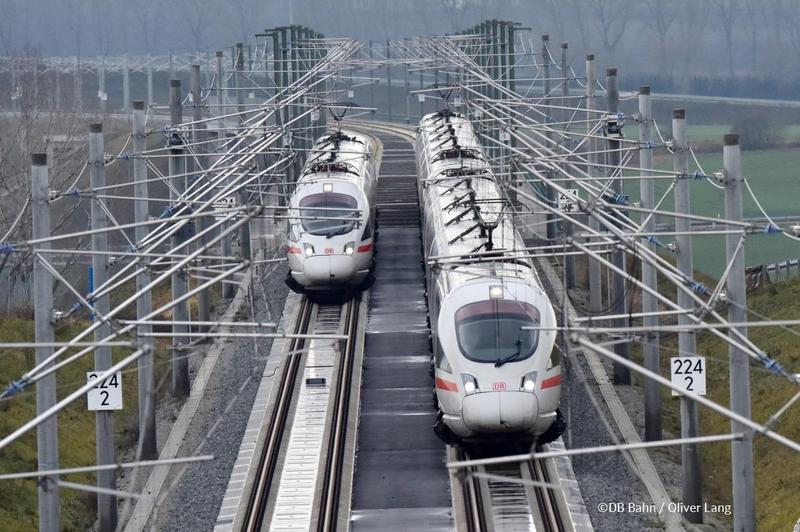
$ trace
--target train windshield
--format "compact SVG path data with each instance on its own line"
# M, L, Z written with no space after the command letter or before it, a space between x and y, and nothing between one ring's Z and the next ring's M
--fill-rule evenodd
M339 193L328 192L309 195L300 200L299 206L302 227L308 233L314 235L323 235L329 237L347 233L353 230L358 216L357 201L354 197Z
M476 362L493 363L498 367L506 363L527 359L533 354L538 344L539 331L521 328L539 325L540 315L537 309L529 304L511 300L485 300L463 306L456 313L455 318L457 339L461 350L467 359Z

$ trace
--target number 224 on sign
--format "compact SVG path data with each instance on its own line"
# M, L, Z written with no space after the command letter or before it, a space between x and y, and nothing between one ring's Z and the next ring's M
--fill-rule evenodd
M87 406L89 411L108 410L118 410L122 409L122 397L121 372L117 372L96 385L87 392ZM87 383L97 379L101 372L87 372Z
M705 357L670 357L671 382L682 391L702 395L706 395L706 364ZM672 396L682 395L673 389Z

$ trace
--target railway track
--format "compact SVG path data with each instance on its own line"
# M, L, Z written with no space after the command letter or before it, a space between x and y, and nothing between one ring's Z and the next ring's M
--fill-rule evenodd
M294 334L343 334L347 339L338 341L298 338L292 338L288 345L288 353L275 389L276 398L269 418L267 436L261 449L255 451L259 454L255 479L248 500L242 530L248 531L296 529L327 531L335 530L338 513L340 484L348 417L348 408L351 392L353 363L359 341L357 336L361 297L356 296L342 304L318 304L303 296L293 329Z
M466 529L470 532L566 532L572 529L562 518L556 490L541 485L551 483L547 464L539 459L522 463L516 463L473 466L465 469L461 485L462 504ZM460 446L456 451L457 460L469 459L469 455Z

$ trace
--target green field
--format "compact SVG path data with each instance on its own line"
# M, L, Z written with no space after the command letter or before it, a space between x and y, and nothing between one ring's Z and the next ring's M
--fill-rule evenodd
M731 132L731 126L727 125L693 125L689 124L687 133L690 144L707 143L719 143L721 150L722 140L724 135ZM795 142L800 140L800 125L796 125L780 126L784 141ZM625 138L637 139L639 134L638 123L625 121ZM662 135L666 140L670 135L671 124L658 123Z
M758 530L791 530L798 517L796 504L800 482L800 468L796 467L797 453L763 436L756 436L754 442L756 515ZM752 420L763 423L796 393L796 387L783 378L768 372L761 365L753 363L750 368ZM731 504L730 443L711 443L701 446L703 499L714 504ZM774 319L797 319L800 298L800 280L794 279L766 286L748 294L748 305L750 309ZM697 339L697 352L705 356L708 363L707 397L727 407L730 403L728 371L728 347L726 343L708 333L699 333ZM797 327L790 329L755 327L750 329L749 336L758 346L788 369L795 370L800 362ZM662 390L665 437L677 437L680 433L680 414L679 401L666 390ZM705 408L700 408L701 435L725 434L730 431L730 422L722 416ZM774 428L783 435L796 441L800 436L800 410L795 406L787 411ZM669 357L677 355L677 335L663 333L660 338L661 360L661 375L669 375ZM660 288L674 297L674 291L662 277L659 282ZM634 358L641 363L641 349L637 344L631 353ZM669 455L680 464L680 449L672 449ZM636 383L642 385L642 380L637 378Z
M789 149L750 151L742 153L742 164L743 172L759 201L770 216L800 215L800 204L797 193L800 182L800 151ZM781 235L754 234L747 237L745 259L748 266L752 266L800 257L800 243ZM695 268L716 277L721 274L725 266L725 255L724 240L722 236L699 236L694 239L694 254ZM716 188L704 178L691 183L692 213L714 217L724 217L724 191ZM719 154L698 154L698 160L703 170L709 174L722 169L721 148ZM760 217L761 213L745 189L743 193L744 217ZM625 180L625 192L635 202L639 196L638 180ZM657 169L672 170L672 160L667 156L659 156L656 160ZM660 178L656 183L656 202L669 185L670 180ZM673 210L674 204L670 194L662 205L662 210ZM665 223L672 221L662 216L656 222ZM663 237L659 239L666 244L671 241L671 237ZM689 170L693 171L697 168L692 160Z

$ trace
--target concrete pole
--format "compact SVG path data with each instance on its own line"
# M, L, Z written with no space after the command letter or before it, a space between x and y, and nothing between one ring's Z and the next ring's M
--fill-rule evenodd
M281 40L281 68L280 72L281 78L281 87L285 90L288 86L290 82L289 73L289 57L288 28L285 27L280 28ZM292 106L286 105L283 108L283 123L288 124L291 118L290 114Z
M180 347L189 344L188 337L180 335L188 332L188 325L173 325L172 373L171 390L174 396L189 396L190 388L187 353ZM182 140L174 132L170 138L169 174L174 190L170 188L170 196L174 206L186 190L186 177L171 178L171 176L185 174L185 160ZM181 81L173 79L170 83L170 109L171 125L182 124ZM172 299L178 299L188 292L188 275L185 269L172 274ZM188 302L184 301L173 307L173 317L175 321L185 322L189 320ZM171 237L171 249L177 247L185 238L185 228Z
M596 315L602 312L602 276L601 265L598 261L587 257L588 265L589 289L589 302L591 312ZM593 54L587 54L586 59L586 116L587 122L586 129L588 134L592 131L596 116L594 112L596 105L594 88L595 82L595 60ZM587 173L594 178L597 173L596 165L597 159L597 142L591 138L588 142L589 153ZM595 231L600 231L600 225L596 218L589 216L589 226Z
M131 103L130 80L130 72L128 58L125 56L122 73L123 89L123 109L126 113L131 111Z
M205 56L205 63L203 71L204 71L204 85L206 90L210 90L211 84L211 63L210 52L206 49Z
M501 57L500 52L498 33L498 22L495 18L489 21L488 29L490 33L491 51L491 63L490 74L493 80L500 82L500 71L501 67L500 62ZM498 88L493 86L490 93L493 99L500 99L500 92ZM495 153L497 153L497 149L495 147Z
M155 381L152 349L148 349L137 361L138 389L139 436L142 442L142 460L148 460L158 458L156 434L155 403ZM148 175L146 160L138 155L146 150L145 119L145 105L143 101L134 101L133 106L133 150L137 156L133 158L134 195L136 199L134 203L135 222L140 223L148 220L149 211L148 202L149 193L147 179ZM145 269L136 277L136 289L143 294L137 300L137 319L141 320L152 312L151 292L141 290L152 281L149 272ZM152 338L145 336L152 332L152 325L138 325L137 330L139 341L152 347ZM138 225L135 230L135 240L140 243L148 234L148 227ZM145 264L149 263L150 258L143 258Z
M287 50L287 86L292 85L299 79L298 62L298 26L292 25L289 29L289 47ZM302 147L302 139L297 135L292 135L292 149L296 152L292 164L293 183L300 176L302 169L302 152L296 149ZM286 107L290 113L290 120L295 120L299 114L299 107L294 104ZM296 132L299 125L296 121L291 129Z
M54 71L55 83L55 96L54 107L56 112L61 112L61 79L60 74L57 70L55 73Z
M642 86L639 92L639 106L640 120L639 139L641 147L639 153L642 176L640 182L641 208L651 209L655 208L654 181L651 177L654 166L654 154L651 129L652 119L652 107L650 86ZM662 440L661 405L661 396L660 385L649 379L645 379L644 387L645 441ZM645 336L643 348L644 358L644 367L660 375L659 334L650 333ZM642 261L642 283L650 288L657 291L657 270L648 262ZM658 310L657 299L646 291L642 291L642 312L647 313L654 313ZM656 327L659 323L658 317L654 315L643 317L643 324L647 327ZM655 218L651 215L642 228L647 233L652 233L655 227ZM655 252L655 245L647 242L648 247Z
M504 88L508 88L508 75L509 59L507 51L508 47L506 27L506 23L502 21L498 21L497 26L497 34L500 54L498 58L499 60L499 80ZM499 97L505 99L504 93L500 93Z
M76 112L81 113L83 110L82 80L81 77L81 68L80 59L78 59L75 64L74 79L75 90L74 97Z
M372 62L373 60L373 43L371 39L368 44L368 52L370 63L371 73L374 78L374 72L375 70ZM375 108L375 95L374 97L375 89L375 83L370 83L370 108Z
M672 122L674 149L674 171L683 177L678 178L674 192L675 212L679 214L691 214L690 184L687 178L689 169L689 149L687 137L687 127L684 109L674 109ZM702 523L703 517L702 480L699 444L682 444L682 479L683 501L686 505L698 505L699 511L684 510L683 514L690 523ZM677 266L683 275L694 278L692 237L686 233L691 230L689 218L676 217L675 224L677 251ZM691 438L700 436L698 404L681 396L680 402L681 420L681 438ZM696 352L696 333L692 330L678 332L679 356L694 356ZM676 302L683 308L693 310L694 304L690 296L679 289ZM693 323L686 315L678 315L678 325L689 325ZM658 319L654 317L643 324L658 324ZM657 336L650 341L656 341L656 350L658 340ZM651 306L655 311L656 305L654 301ZM646 313L650 309L642 308ZM645 357L649 356L646 349ZM656 224L651 222L652 228ZM655 280L656 273L652 275Z
M89 162L90 184L93 189L102 190L106 185L104 151L104 143L102 123L94 123L90 125L89 140ZM112 411L96 411L96 459L98 465L115 464L114 429L114 419ZM99 252L92 255L92 274L94 287L101 287L108 280L108 256L104 254L108 251L108 235L103 231L91 235L92 252ZM117 524L117 510L116 497L108 494L97 493L97 512L100 531L114 531ZM108 226L107 216L100 204L100 200L93 200L91 204L91 229L97 231L101 231ZM101 346L94 350L94 370L100 372L109 369L112 365L111 347ZM116 472L112 470L97 472L97 485L99 489L116 490ZM91 301L98 315L107 315L110 310L109 294L107 294ZM109 322L100 324L94 331L94 339L98 342L110 335L111 329Z
M225 75L223 57L225 52L221 51L216 51L216 84L215 88L217 99L217 115L225 115L224 100L224 77ZM221 130L224 128L224 120L220 120L217 127ZM221 131L219 133L220 137L225 134Z
M243 53L243 43L236 43L236 67L234 73L234 77L237 96L237 111L239 113L239 125L243 124L245 120L245 115L243 114L245 110L243 96L244 96L243 85L244 56ZM239 230L240 248L240 255L249 260L251 259L250 230L250 222L241 225ZM249 194L243 187L239 192L239 199L241 206L249 205Z
M625 287L625 279L622 275L615 272L612 276L610 295L611 314L623 316L627 313L627 295ZM616 68L608 68L607 73L607 101L609 114L617 114L619 110L619 96ZM615 169L620 163L620 142L617 138L608 139L610 174L614 173ZM631 384L630 370L625 366L614 363L614 383L627 385ZM614 266L624 271L626 266L625 254L623 250L617 249L612 254L611 261ZM624 358L629 358L629 345L626 341L614 345L615 353ZM612 179L611 191L621 196L623 191L621 178ZM614 319L615 327L621 328L629 326L628 317Z
M243 73L244 67L244 62L243 43L240 42L235 44L235 59L234 82L236 93L237 113L239 113L238 120L239 124L241 124L245 121L244 92L243 88L244 82L244 77Z
M506 62L508 66L507 77L507 86L510 91L514 92L516 87L515 60L514 35L514 23L509 21L505 23L506 30L507 50L507 55ZM512 149L516 149L517 145L517 139L513 135L510 140L510 145ZM513 196L513 200L516 204L516 193Z
M391 47L390 42L388 39L386 42L386 54L387 64L386 68L387 78L387 99L388 119L391 123L393 120L392 99L392 72L390 60L391 60Z
M541 52L542 56L543 98L542 102L545 107L544 112L546 113L545 122L550 122L549 117L552 111L546 107L550 105L550 100L549 95L551 90L550 83L550 55L548 49L549 35L545 34L541 36L542 42ZM557 230L557 217L552 213L548 211L546 218L547 222L546 227L546 235L548 240L552 241L556 238ZM556 201L555 192L550 186L546 186L546 197L550 205L555 205ZM551 141L553 135L549 132L546 131L547 145L550 148L554 147ZM552 179L554 177L551 170L546 171L548 179Z
M105 116L107 112L106 84L105 67L105 60L104 56L101 60L101 64L99 68L98 75L98 97L101 116Z
M31 195L32 239L50 238L49 181L46 153L32 154L31 178L32 182ZM51 275L38 260L33 260L33 298L35 321L35 342L54 342L53 309L53 283ZM57 532L60 528L60 515L58 477L49 476L42 478L38 486L39 532ZM37 451L38 469L42 471L59 469L58 434L57 416L53 416L37 426ZM36 382L36 404L37 414L41 414L53 407L57 401L55 372ZM35 351L36 364L40 364L52 355L53 347L38 347ZM36 251L51 249L48 242L33 245Z
M755 531L754 486L752 432L740 423L731 422L731 430L745 433L745 439L731 443L731 462L734 515L734 531L739 532ZM727 234L725 239L726 243L726 261L732 264L726 283L726 289L729 302L728 321L741 323L747 321L744 246L736 253L740 236L736 234ZM729 134L724 136L723 160L725 175L725 218L734 221L742 221L741 158L738 134ZM749 358L742 350L731 345L729 349L730 377L730 400L731 410L747 418L751 416ZM734 330L747 336L747 327L739 327ZM728 231L736 231L736 226L728 226ZM728 333L734 339L733 330Z
M19 107L18 94L17 90L19 83L18 78L18 74L16 66L16 61L12 60L11 65L11 108L14 113L19 112Z
M516 75L515 71L516 67L515 48L515 28L513 22L508 22L508 62L510 66L508 74L508 88L514 93L516 89Z
M293 25L289 27L289 47L287 50L287 69L288 71L287 86L293 84L297 79L297 37L296 26ZM290 111L290 120L292 120L298 116L298 108L294 103L289 107ZM293 127L297 127L296 123ZM296 142L300 142L298 138Z
M419 103L420 111L420 120L425 114L424 104L425 105L424 99L424 95L425 94L419 93L422 94L422 98ZM419 87L421 90L424 86L424 75L422 71L423 70L420 70L419 77Z
M225 115L224 98L224 80L225 72L223 59L224 55L224 51L216 51L216 90L218 109L217 113L221 115ZM221 239L220 246L220 252L221 256L226 257L232 256L232 240L230 236L226 236ZM223 298L232 298L234 294L233 285L229 283L221 283L222 287L221 289ZM225 121L221 119L218 123L219 130L217 135L219 139L225 139L225 134L224 129L225 125ZM220 225L220 232L225 231L227 224Z
M202 95L200 83L200 64L193 64L191 68L190 88L192 97L193 121L192 131L193 143L195 143L195 158L187 160L196 174L195 178L201 174L203 169L207 167L206 158L203 154L206 150L206 145L202 142L206 140L205 129L205 124L200 122L202 118ZM210 321L210 304L208 288L198 292L198 321ZM196 219L199 231L206 229L209 225L210 220L207 216ZM200 245L205 246L209 240L207 235L200 238ZM200 260L200 264L204 265L205 261Z
M153 70L151 60L148 56L148 61L146 70L147 82L147 107L149 108L154 102L154 95L153 74Z
M561 99L561 105L565 107L568 106L568 95L569 88L567 72L568 64L568 43L565 42L560 45L561 50L560 65L562 74ZM567 289L572 289L576 287L576 264L574 255L568 255L565 259L565 280ZM572 223L564 222L564 229L566 238L571 239L574 232L574 227ZM562 122L566 123L569 118L569 111L565 110L562 113Z
M410 108L410 85L409 68L409 64L410 63L406 62L404 68L404 79L406 98L406 123L409 124L411 123Z

